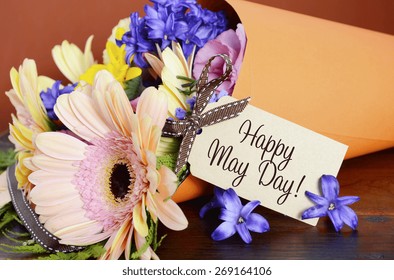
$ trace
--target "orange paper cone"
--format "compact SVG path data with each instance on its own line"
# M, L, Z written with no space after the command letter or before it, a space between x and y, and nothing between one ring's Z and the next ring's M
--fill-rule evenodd
M250 104L336 140L349 146L346 158L354 157L394 146L394 36L337 23L240 0L226 1L234 8L244 26L248 40L245 57L233 96L240 99L248 96L252 97ZM179 188L174 199L183 201L205 193L207 184L190 176ZM219 4L226 5L221 1L211 1L217 10Z

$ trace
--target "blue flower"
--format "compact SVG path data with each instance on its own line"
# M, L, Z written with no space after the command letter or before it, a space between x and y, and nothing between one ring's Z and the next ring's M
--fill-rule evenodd
M214 190L214 196L212 200L208 203L204 205L201 209L199 213L200 217L202 218L205 216L206 212L212 209L217 208L223 208L225 207L223 197L225 190L221 189L222 188L215 187Z
M187 32L180 35L179 38L182 43L182 48L186 58L192 53L194 47L196 47L196 51L203 47L208 41L216 38L220 33L224 32L227 28L227 21L225 17L223 12L214 12L207 9L202 9L201 5L195 5L190 7L190 12L185 15L185 21L187 22L188 28Z
M224 13L223 11L215 12L211 11L207 9L202 9L199 17L203 20L203 24L209 28L210 30L207 37L207 41L215 39L218 35L227 30L228 23Z
M189 106L190 108L190 110L191 112L194 108L196 101L196 96L194 96L186 100L186 102Z
M175 117L179 120L183 120L185 119L187 115L187 111L182 108L179 107L175 109Z
M305 192L306 196L312 200L316 205L306 210L302 215L302 219L306 219L326 216L328 215L332 222L337 232L340 231L344 224L346 224L354 230L358 227L358 220L357 216L353 210L347 206L359 200L360 198L356 196L350 196L338 197L339 191L339 184L336 178L330 175L323 175L320 179L323 196L320 196L307 191Z
M202 25L202 20L195 16L189 16L185 19L187 20L187 31L179 36L182 43L182 47L184 54L186 58L193 52L194 47L201 48L207 41L207 39L211 31L207 26Z
M177 13L185 13L187 9L189 9L196 5L196 0L151 0L155 5L153 6L157 9L163 8L167 8L171 11Z
M189 106L190 110L188 111L180 107L176 108L175 111L175 117L180 120L181 120L185 119L188 114L188 112L191 112L194 108L196 100L196 96L194 96L186 100L186 102ZM218 93L213 94L209 101L209 103L217 102L219 99L225 96L228 96L228 92L224 90L223 90Z
M63 87L64 88L60 89L61 83L62 82L58 80L53 84L52 88L48 88L47 91L41 91L40 96L45 108L46 108L47 113L48 117L52 120L58 120L58 118L55 113L53 109L57 99L60 95L64 94L68 94L74 91L74 90L77 85L77 83Z
M216 241L227 239L237 232L245 243L251 243L252 239L251 235L249 231L260 233L266 232L270 229L267 220L259 214L251 212L261 203L256 200L248 202L244 207L239 198L233 189L229 189L225 191L215 188L215 196L212 201L203 207L200 211L200 217L203 217L208 210L220 207L221 209L219 217L223 221L210 236Z
M136 12L131 14L130 31L126 32L122 37L122 41L117 41L118 46L125 44L126 56L126 63L130 64L130 61L132 61L132 56L135 55L133 60L137 66L144 68L148 67L148 65L143 57L144 53L156 50L154 42L148 39L148 33L145 27L145 19L138 16L140 15Z
M156 40L161 43L161 50L165 49L166 47L170 45L171 41L176 41L177 38L187 31L188 27L186 23L181 19L177 19L174 13L170 13L165 9L157 10L147 5L145 7L146 16L145 18L148 29L148 39Z
M221 33L227 29L227 21L222 11L218 12L214 12L207 9L203 9L195 0L150 0L154 3L153 7L146 4L144 8L146 16L141 19L137 13L130 14L131 19L130 30L124 34L121 40L117 41L118 46L126 44L126 62L130 63L132 55L135 55L134 61L137 66L145 68L148 66L143 57L143 53L150 52L156 53L156 45L162 50L171 45L172 41L179 42L182 46L185 57L189 57L192 52L201 48L210 40L215 38Z
M228 96L228 92L225 90L223 90L218 93L213 94L209 102L210 103L217 102L221 98L225 96Z

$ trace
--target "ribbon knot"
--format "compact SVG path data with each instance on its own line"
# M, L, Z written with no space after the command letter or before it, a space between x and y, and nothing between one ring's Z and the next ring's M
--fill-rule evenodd
M200 125L200 118L201 120L200 116L194 113L188 118L188 119L190 123L196 131L197 130L201 128Z
M196 102L190 115L183 120L167 120L164 126L162 134L164 136L175 137L183 137L180 147L177 160L175 171L177 174L186 166L196 135L201 128L215 124L238 116L246 107L250 98L246 98L241 100L222 105L205 112L203 112L216 90L230 75L232 71L232 64L230 58L224 54L219 54L210 58L204 67L196 85ZM226 70L223 75L208 82L208 74L212 61L218 57L224 59L226 66Z

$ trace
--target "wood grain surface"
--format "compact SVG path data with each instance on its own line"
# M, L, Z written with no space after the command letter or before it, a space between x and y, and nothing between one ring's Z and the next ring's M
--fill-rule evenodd
M394 148L384 151L344 161L338 176L341 185L340 196L351 195L360 196L360 201L352 205L359 218L359 226L356 232L345 226L340 233L335 232L328 218L321 218L316 228L262 207L258 207L257 212L264 216L270 223L271 230L263 234L252 234L253 242L247 246L237 235L220 242L213 241L210 237L211 232L221 223L217 218L218 213L213 210L202 220L198 215L200 208L209 201L211 197L203 197L180 204L189 221L189 226L186 230L178 232L169 230L161 226L158 231L160 235L168 234L157 253L161 259L175 260L180 259L192 260L207 259L269 259L273 260L292 259L316 259L320 260L333 259L394 259ZM28 259L35 256L0 252L0 259ZM7 149L10 145L5 134L0 139L0 149ZM0 244L8 241L0 236ZM17 231L24 229L16 226Z
M253 242L249 245L244 244L237 235L225 241L217 242L210 239L210 234L220 222L216 218L218 213L213 213L203 220L198 217L198 210L211 198L205 197L185 203L181 205L188 218L190 224L188 229L182 232L173 232L165 231L168 235L158 253L162 259L300 259L394 259L394 149L388 150L345 161L337 178L341 185L340 196L351 195L360 196L360 201L350 206L358 213L359 225L357 232L345 226L340 233L335 232L331 223L328 218L321 218L315 228L260 206L257 212L263 215L270 222L271 231L263 234L252 234Z

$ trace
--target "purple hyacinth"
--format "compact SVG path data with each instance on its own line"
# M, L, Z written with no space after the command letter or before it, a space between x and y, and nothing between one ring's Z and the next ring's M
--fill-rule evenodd
M52 120L58 120L58 118L55 113L54 111L54 107L56 103L58 97L63 94L68 94L74 91L74 90L77 85L77 83L63 87L64 88L60 89L61 83L62 82L58 80L53 84L52 88L49 88L45 91L41 91L40 96L45 108L46 108L47 113L48 117Z
M169 13L167 9L163 9L157 10L149 6L145 6L146 18L145 16L146 24L148 31L148 39L154 40L160 44L162 51L171 44L171 41L176 41L183 33L187 32L188 27L185 21L181 19L176 19L175 13Z
M187 115L187 111L180 107L179 107L175 109L175 117L179 120L183 120L185 119Z
M146 5L144 9L147 16L140 18L138 13L132 13L131 18L130 31L126 32L123 36L121 40L117 42L119 46L126 44L126 62L130 63L131 56L135 55L134 60L135 64L140 67L147 67L148 65L143 57L143 53L148 52L156 53L156 44L163 51L166 47L170 46L172 41L179 42L182 46L185 57L187 57L192 53L194 49L198 50L202 47L210 40L215 38L221 33L227 29L227 21L223 12L214 12L207 9L203 9L195 0L150 0L155 4L152 6Z
M269 224L265 218L258 214L251 212L261 203L256 200L250 202L243 206L239 198L233 189L229 189L225 191L219 190L215 187L215 196L212 201L203 207L200 211L200 217L203 217L207 211L213 208L221 208L219 218L223 221L214 231L210 236L216 241L227 239L237 232L245 243L251 243L252 239L250 231L261 233L265 232L269 230Z
M227 91L223 90L222 90L218 93L214 93L209 101L209 103L211 103L219 101L222 97L227 96L229 95Z
M189 9L196 5L196 0L152 0L150 1L154 3L154 8L157 9L168 9L173 12L176 13L184 13Z
M156 48L153 41L148 39L148 33L146 29L146 24L144 18L140 18L138 13L136 12L131 14L130 31L126 32L122 37L122 41L117 41L118 46L125 44L126 56L126 63L130 64L132 56L134 55L134 63L138 66L144 68L149 66L143 57L143 54L147 52L152 52L156 50Z
M189 110L187 111L184 109L180 107L176 108L175 111L175 117L180 120L182 120L186 118L188 114L188 112L191 112L194 108L196 100L196 96L194 96L186 100L186 102L189 106ZM225 96L228 96L228 92L224 90L223 90L218 93L214 93L210 99L209 102L210 103L216 102L221 98Z
M215 187L214 190L214 196L211 201L203 206L200 210L199 214L202 219L208 211L212 209L219 208L223 208L225 207L223 197L225 190L222 189L218 187Z
M328 215L334 226L336 231L340 231L344 224L346 224L354 230L358 227L358 219L355 213L348 205L358 201L360 198L356 196L350 196L338 197L339 191L339 184L336 178L330 175L323 175L320 179L323 196L320 196L307 191L305 193L307 197L317 204L317 205L306 210L302 215L302 219L306 219L326 216Z
M207 9L204 9L202 16L205 25L209 26L212 31L211 30L210 36L207 40L212 40L216 38L217 36L229 28L227 28L228 23L225 15L223 11L215 12L213 12Z

